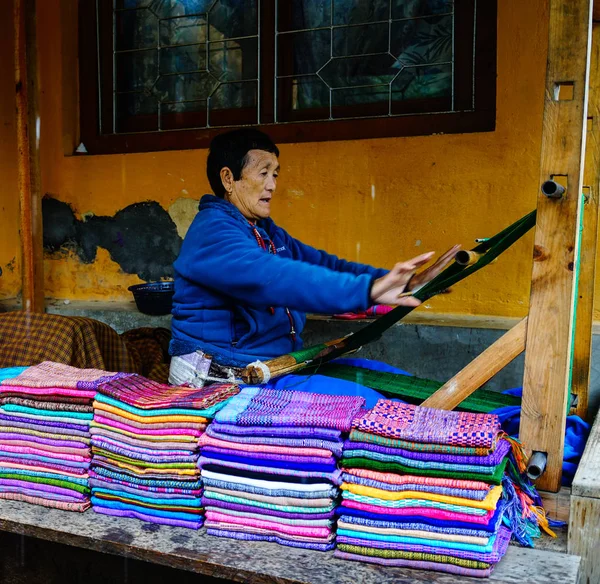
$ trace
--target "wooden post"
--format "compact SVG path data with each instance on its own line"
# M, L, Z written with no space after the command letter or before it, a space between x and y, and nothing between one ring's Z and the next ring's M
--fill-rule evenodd
M598 232L598 221L600 188L600 23L594 23L593 28L590 64L586 151L584 178L584 184L590 186L584 190L585 196L583 222L583 231L581 237L580 264L573 368L572 393L577 396L576 414L585 419L588 417L588 402L590 375L590 360L592 341L592 331L596 274L596 259Z
M555 492L560 489L567 408L571 386L575 291L579 219L582 207L583 159L585 146L592 0L550 0L549 42L541 156L540 185L553 177L566 183L566 191L561 198L550 198L539 192L533 269L525 365L520 437L528 451L547 452L548 460L546 470L537 483L539 488Z
M15 54L15 80L18 158L18 180L20 203L20 229L23 261L22 282L23 308L29 311L44 312L43 244L41 204L40 152L39 148L40 132L40 119L38 103L39 79L37 61L36 0L14 0Z
M525 343L527 327L527 317L496 341L432 395L423 402L421 406L448 410L452 410L490 379L525 350Z

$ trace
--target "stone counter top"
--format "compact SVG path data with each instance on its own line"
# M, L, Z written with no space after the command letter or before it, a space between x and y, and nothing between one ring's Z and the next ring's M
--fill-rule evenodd
M271 543L238 541L207 536L205 532L146 523L131 519L108 517L89 511L83 514L61 511L23 503L0 500L0 530L159 564L237 582L256 584L401 584L425 582L436 584L469 583L483 582L477 579L434 572L377 566L365 563L344 561L334 558L332 552L325 553L286 547ZM557 552L511 546L506 556L497 567L488 581L494 584L575 584L580 561L579 557Z

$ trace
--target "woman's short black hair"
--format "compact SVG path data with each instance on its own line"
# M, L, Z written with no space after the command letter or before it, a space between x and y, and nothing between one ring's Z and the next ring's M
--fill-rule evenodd
M247 162L247 155L250 150L263 150L279 156L279 149L266 134L256 129L248 128L242 128L218 135L211 141L207 164L207 177L215 195L221 198L225 197L225 190L220 175L221 170L226 166L231 170L236 181L240 179L242 171Z

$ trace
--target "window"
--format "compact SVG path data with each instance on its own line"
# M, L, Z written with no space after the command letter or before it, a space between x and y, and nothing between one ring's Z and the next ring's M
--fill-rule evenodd
M342 139L494 130L495 114L496 0L80 0L80 71L82 140L90 153L139 151L208 146L211 136L227 127L258 124L278 142Z

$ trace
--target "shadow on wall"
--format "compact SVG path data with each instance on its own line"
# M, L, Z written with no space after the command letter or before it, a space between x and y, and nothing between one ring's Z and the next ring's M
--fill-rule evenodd
M125 273L136 274L141 280L150 281L173 277L173 263L178 256L182 241L175 224L168 212L156 202L150 201L130 205L119 211L113 216L92 216L83 220L78 220L71 205L46 195L42 202L44 252L54 257L62 253L73 252L85 263L92 263L96 260L97 247L103 247L109 251L111 259L116 262Z

